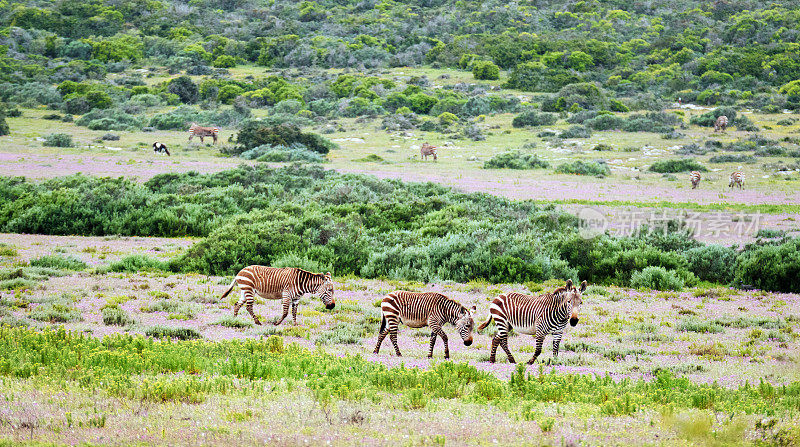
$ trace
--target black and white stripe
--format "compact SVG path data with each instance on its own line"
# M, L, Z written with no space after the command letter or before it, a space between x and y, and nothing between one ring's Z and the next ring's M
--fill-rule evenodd
M234 316L237 315L243 303L257 325L262 324L253 312L253 304L255 293L266 299L282 299L283 315L275 324L279 325L287 316L291 304L293 321L296 325L297 308L301 296L307 293L317 293L327 309L333 309L335 305L333 284L330 273L318 274L310 272L297 268L276 268L257 265L251 265L239 271L229 287L221 297L225 298L237 284L241 290L241 298L234 306Z
M421 293L402 291L395 291L384 297L381 303L382 317L378 340L374 352L378 354L383 340L389 334L397 356L401 356L397 341L398 326L400 322L412 328L418 328L427 326L431 327L431 337L428 357L431 358L437 337L441 337L444 343L445 351L444 357L449 359L449 350L448 339L442 327L445 323L454 324L465 345L470 346L473 340L472 333L474 326L473 313L476 308L468 309L456 301L444 295L432 292L426 293Z
M721 115L715 120L714 125L714 132L723 131L723 133L726 129L728 124L729 124L729 120L727 116L723 115Z
M194 136L200 137L201 143L204 142L204 137L213 137L213 143L217 143L218 136L219 132L219 128L215 127L202 127L192 122L189 131L189 141L191 141Z
M155 142L154 144L153 142L153 147L154 153L158 154L159 153L163 153L167 155L168 156L170 156L170 152L165 144L159 142Z
M436 146L433 146L426 142L420 148L421 159L427 160L427 156L433 155L434 161L438 159L437 155Z
M745 178L745 174L739 171L735 171L730 175L729 188L733 188L738 185L741 190L744 184Z
M692 171L690 175L690 180L692 185L692 189L696 189L698 187L702 177L701 178L701 173L697 171Z
M478 331L482 330L494 319L497 327L497 331L492 342L489 362L496 362L496 353L498 345L502 347L508 357L510 363L516 362L508 347L508 334L512 328L522 334L528 334L536 337L536 350L534 355L527 364L532 364L541 353L545 335L553 334L553 344L554 358L558 355L559 344L568 321L572 327L578 323L578 312L582 303L581 295L587 286L586 280L582 282L579 290L574 287L572 281L568 280L565 286L557 289L553 293L535 296L513 293L503 294L493 300L490 306L490 317L478 327Z

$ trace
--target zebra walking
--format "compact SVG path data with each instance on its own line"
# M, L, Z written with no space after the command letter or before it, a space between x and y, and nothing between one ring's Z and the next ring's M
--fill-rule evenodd
M432 155L435 162L437 159L437 155L436 146L433 146L426 142L422 144L420 150L421 158L427 161L427 156Z
M743 189L745 178L745 174L740 171L735 171L730 175L729 188L733 189L737 184L740 189Z
M399 322L413 328L419 328L427 326L431 327L431 334L428 358L432 357L437 337L441 337L444 343L444 355L446 359L450 357L448 339L441 327L446 323L451 323L455 326L465 345L470 346L473 341L472 334L474 326L473 314L477 307L469 309L447 296L437 293L421 293L402 291L395 291L384 297L381 303L382 316L379 334L374 354L378 354L383 341L388 334L394 347L397 356L402 356L397 343L397 335Z
M690 175L690 180L692 185L692 189L696 189L698 187L701 180L701 173L697 171L692 171Z
M205 137L213 137L213 143L216 144L217 142L219 132L219 128L215 127L202 127L193 122L189 129L189 141L191 141L194 136L198 136L203 144Z
M510 364L516 362L508 347L508 332L513 328L520 333L536 336L536 350L534 355L527 364L533 364L542 351L542 346L546 335L552 334L554 358L558 356L559 345L565 328L568 321L573 328L578 322L578 312L582 303L581 295L587 286L587 282L583 280L579 290L574 287L571 280L567 280L566 285L557 289L552 293L535 296L513 293L503 294L493 300L490 306L490 317L478 327L478 331L482 330L494 319L498 328L492 342L489 362L496 362L496 353L498 345L502 347L508 357Z
M725 132L726 128L729 123L728 117L724 115L721 115L715 120L714 125L714 132L716 132L720 131Z
M335 308L334 291L330 272L319 274L310 272L297 268L278 268L256 265L252 265L241 269L220 299L224 299L233 289L238 284L241 291L241 298L234 306L234 316L238 315L240 308L244 305L257 326L262 324L253 311L253 304L255 293L266 299L282 299L283 315L274 325L279 325L287 316L291 304L293 321L296 326L297 307L301 296L307 293L317 293L328 310Z

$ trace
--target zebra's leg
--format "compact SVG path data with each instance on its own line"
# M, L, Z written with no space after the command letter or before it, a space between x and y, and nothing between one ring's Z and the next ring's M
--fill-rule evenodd
M444 359L449 359L450 355L449 350L449 346L448 339L445 333L441 328L439 331L439 335L442 339L444 343L445 351Z
M287 290L283 291L282 306L283 311L282 316L277 320L275 324L276 326L281 324L287 316L289 312L289 308L292 303L292 299Z
M246 293L244 289L242 289L241 292L241 296L240 300L235 303L233 309L233 314L235 318L237 316L240 309L245 302L246 298Z
M373 353L378 354L382 343L385 338L389 333L389 332L388 328L380 332L379 335L377 343Z
M297 297L294 297L291 302L292 306L292 310L293 324L297 326L297 321L296 319L300 296Z
M516 361L511 352L508 346L508 335L506 334L507 335L500 340L501 344L501 346L505 352L508 358L509 363L516 363Z
M434 331L432 331L430 338L430 344L429 349L428 358L432 358L435 345L436 341L438 337L438 333Z
M559 346L563 335L563 333L554 333L553 336L553 353L554 359L558 357L559 350Z
M398 334L398 330L396 322L394 327L387 329L391 332L389 332L391 341L395 350L397 356L401 358L402 355L399 349L397 340Z
M491 363L495 363L496 361L496 354L497 348L500 343L500 340L497 335L494 336L492 340L492 344L491 346L489 362Z
M536 349L534 355L528 362L528 364L532 364L536 361L537 357L541 354L542 350L543 343L545 338L544 336L537 336L536 343Z
M246 302L245 306L248 312L251 316L253 319L255 324L257 325L261 325L261 323L257 316L255 314L253 310L254 296L254 295L251 290L247 295Z

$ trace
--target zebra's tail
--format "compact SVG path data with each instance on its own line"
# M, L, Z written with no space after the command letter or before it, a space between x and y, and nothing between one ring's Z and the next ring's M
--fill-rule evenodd
M485 322L478 326L477 331L481 331L487 327L489 325L493 318L493 315L490 313L488 318Z
M233 289L236 284L236 279L235 276L232 282L229 287L220 298L220 300L225 298L225 297L229 295L229 294Z
M381 322L380 330L379 333L383 333L384 329L385 330L387 322L385 315L382 315Z

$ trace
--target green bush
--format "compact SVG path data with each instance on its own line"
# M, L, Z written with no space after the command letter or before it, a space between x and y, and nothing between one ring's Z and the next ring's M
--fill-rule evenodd
M675 271L670 270L657 266L651 266L635 272L631 276L631 286L635 288L643 288L657 290L681 290L684 286L684 282Z
M30 265L36 267L44 267L56 269L79 271L86 269L87 265L83 262L76 258L57 255L45 255L30 261Z
M755 157L751 155L727 154L712 156L709 160L710 163L754 163L757 161Z
M591 137L591 131L587 127L579 125L575 125L577 126L572 126L565 130L560 133L559 137L564 139L575 138L587 138Z
M242 127L237 137L237 144L242 152L264 145L279 146L284 146L289 147L297 143L304 145L307 149L324 155L328 153L329 151L338 147L336 144L316 134L303 132L295 126L287 125L268 126L256 121L248 121Z
M550 164L546 161L540 158L535 154L525 154L518 151L510 151L497 154L483 164L483 169L526 169L549 168Z
M145 329L145 335L155 338L173 338L181 340L189 340L202 338L201 336L195 329L191 328L172 327L164 326L153 326Z
M686 317L679 322L676 329L681 332L713 333L720 333L724 332L724 328L716 323L696 317Z
M171 80L168 85L167 92L177 95L182 103L187 104L193 104L199 100L199 87L187 76L181 76Z
M490 61L475 61L472 65L472 72L475 79L482 80L495 80L499 79L499 67Z
M125 272L136 273L146 271L166 270L167 266L164 262L141 254L137 254L133 255L129 255L118 261L113 262L107 266L107 270L113 272Z
M512 123L512 127L529 127L551 125L555 123L557 119L557 115L552 113L543 113L533 110L527 110L518 115L513 118Z
M606 163L595 161L586 162L581 160L575 160L575 161L562 164L555 168L555 172L560 173L579 175L602 176L607 176L611 174L610 169Z
M71 135L63 133L50 133L52 134L45 135L44 138L43 146L50 147L73 147L74 145Z
M792 240L777 244L769 244L763 245L755 244L748 247L738 256L735 268L735 282L740 285L749 285L764 290L780 291L796 293L800 291L800 282L796 281L800 273L800 237Z
M265 145L254 148L244 152L240 155L241 158L266 162L297 162L320 163L326 161L325 157L317 152L311 151L301 144L296 143L290 147Z
M39 321L54 323L63 323L81 320L82 319L80 311L73 306L63 301L60 300L55 302L50 302L38 305L29 315L30 318Z
M684 158L682 159L660 160L654 162L649 168L650 172L665 173L674 173L696 171L706 172L708 169L692 158Z
M116 305L112 306L106 306L101 310L102 320L105 325L110 325L123 326L132 325L134 321L127 312Z

